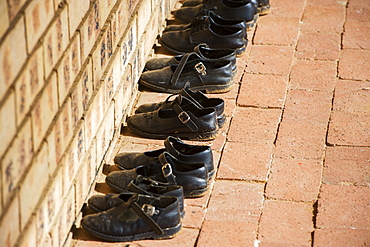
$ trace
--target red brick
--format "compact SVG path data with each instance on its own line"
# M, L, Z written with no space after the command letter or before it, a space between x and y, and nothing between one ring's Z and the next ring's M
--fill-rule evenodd
M310 244L311 238L311 233L314 229L312 220L313 214L313 210L312 206L307 204L284 201L276 201L269 200L265 201L262 216L260 222L258 239L263 243L265 242L280 243L287 244L284 246L297 245L305 245Z
M223 181L217 180L214 185L211 197L206 214L206 220L221 220L237 222L244 222L245 220L257 223L258 222L258 218L261 212L264 189L264 184L256 183L251 183L232 181Z
M54 15L54 7L52 1L48 0L39 0L35 1L32 1L27 7L25 11L25 19L27 35L27 41L28 49L32 51L33 47L34 47L49 23L52 19Z
M345 26L345 31L343 37L343 48L346 49L370 49L370 22L348 21L346 21Z
M323 33L302 33L298 40L297 47L297 51L295 54L296 57L301 59L322 60L326 60L335 61L339 58L339 54L341 47L341 34Z
M307 0L306 4L308 5L317 6L334 7L341 7L346 6L346 1L328 0L324 1L316 0Z
M324 183L333 184L348 184L366 186L370 186L370 168L369 164L370 150L369 148L361 147L327 147L324 169L322 179Z
M345 18L345 6L335 7L331 7L312 5L307 5L303 15L301 31L304 32L320 32L337 33L341 33L343 30L343 25Z
M320 228L343 228L370 229L370 204L369 200L370 192L370 187L345 186L341 185L329 185L323 184L321 190L318 202L317 225Z
M288 122L292 121L298 124L305 124L309 123L326 126L329 120L330 112L332 105L332 92L318 91L292 90L290 90L287 95L284 113L283 114L283 122Z
M300 60L296 60L292 67L290 78L290 88L298 89L315 90L334 91L337 79L336 77L337 71L337 62L333 61L322 61Z
M341 51L339 63L339 74L340 78L345 79L349 79L368 80L370 77L370 70L368 69L370 66L370 62L368 58L370 57L370 50L349 50L345 49Z
M243 142L258 143L272 143L275 139L276 134L277 130L277 126L280 120L281 110L275 109L266 109L248 108L244 108L238 107L235 111L234 117L233 117L228 135L228 140L231 141Z
M322 166L321 161L294 159L281 159L277 158L272 161L269 178L266 189L266 197L271 198L285 200L301 201L306 202L315 201L317 198L321 181L321 176Z
M285 247L288 245L285 243L279 243L273 242L273 240L272 239L270 243L270 241L266 241L260 242L259 240L259 245L257 246L262 247ZM310 247L312 246L311 243L303 244L291 244L291 243L287 246L292 247Z
M244 74L239 95L237 102L239 106L251 106L274 107L282 108L284 103L287 87L287 77L285 76L261 75L251 74Z
M275 16L284 17L301 18L301 17L303 13L305 2L304 0L299 0L293 1L289 4L287 4L287 2L283 0L274 0L271 4L271 13L268 15ZM264 18L263 16L261 19Z
M233 246L253 246L257 229L257 224L246 221L241 222L213 220L206 220L203 225L197 244L197 246L210 246L214 247Z
M284 75L288 75L290 71L292 60L292 55L295 47L278 46L268 45L254 45L252 48L246 71L250 73L263 74Z
M227 142L224 149L222 156L221 161L217 175L217 178L222 179L240 179L244 180L261 181L266 181L271 160L272 152L272 144L242 143Z
M323 229L319 229L315 230L314 237L314 246L321 247L326 247L347 246L353 246L364 247L369 245L370 241L370 229L348 229L328 228Z
M362 114L370 114L370 82L356 81L339 80L336 87L335 93L333 110L338 111L348 112Z
M205 214L205 209L201 207L189 206L185 206L185 216L182 223L184 227L200 229L202 226Z
M299 22L299 18L276 17L272 16L268 16L260 19L257 26L257 30L253 38L253 44L270 45L288 45L292 46L296 44L298 34L300 25Z
M183 228L179 233L177 236L172 239L165 240L139 241L134 242L132 243L137 244L137 247L190 247L195 246L195 245L199 231L200 230L196 229ZM130 243L130 247L132 246Z
M347 21L355 21L366 22L363 24L370 21L370 9L368 4L365 8L365 6L357 7L349 7L347 11Z
M331 116L331 121L330 121L327 141L331 144L341 145L370 146L370 132L368 131L370 127L370 114L363 115L347 112L340 112L334 111Z
M185 205L190 206L205 208L207 207L211 193L208 193L202 197L197 198L193 198L185 199ZM213 187L213 182L211 182L211 187L212 185ZM212 191L212 187L211 188Z
M295 158L317 159L321 159L323 155L324 151L326 132L326 126L309 123L301 122L302 121L297 122L291 121L285 122L283 121L280 126L276 143L276 148L274 152L276 157Z

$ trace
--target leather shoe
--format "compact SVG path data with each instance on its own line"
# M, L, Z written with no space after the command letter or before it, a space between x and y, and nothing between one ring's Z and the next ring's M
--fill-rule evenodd
M232 68L232 73L235 74L237 69L236 62L236 54L234 49L214 49L210 48L205 43L197 45L194 49L193 52L197 54L197 57L201 62L208 61L212 62L226 60L230 61ZM182 59L184 55L175 55L177 56L162 58L153 58L147 61L145 66L144 71L161 69L168 66L174 65L178 65Z
M196 105L200 109L210 107L214 108L216 111L218 125L220 129L224 124L226 120L226 117L224 113L224 100L220 98L209 98L201 92L199 91L196 92L189 89L188 84L180 90L179 94L189 100L192 104ZM135 113L142 113L155 111L162 108L166 109L171 108L171 102L172 104L171 98L177 94L169 96L165 101L156 103L152 103L144 104L140 106L136 109Z
M175 197L166 196L154 197L136 194L132 195L127 194L123 194L119 196L123 202L120 206L95 214L84 216L81 222L82 228L91 234L101 239L109 241L122 241L120 242L148 239L165 239L174 237L181 229L182 224L179 210L178 199Z
M186 163L204 163L207 167L209 179L212 179L215 173L214 167L212 150L209 146L203 145L193 145L187 144L180 140L180 139L169 136L164 142L165 148L162 149L144 152L122 153L118 154L114 159L115 164L120 168L124 170L134 169L139 166L148 164L154 162L158 159L158 156L164 152L167 152L177 159Z
M178 199L180 214L183 219L185 213L184 209L184 205L183 198L184 198L183 191L183 187L179 185L171 185L167 183L163 183L146 178L139 175L136 179L130 182L126 191L121 193L132 194L138 194L150 196L154 197L167 196L174 196ZM109 194L105 195L95 195L89 198L88 203L89 206L93 211L98 212L105 211L120 205L125 202L121 198L120 194Z
M143 72L140 77L139 83L143 86L156 91L170 93L178 93L188 82L190 90L199 91L203 91L207 93L222 93L230 91L232 86L234 85L233 78L232 66L231 62L227 60L215 61L204 61L196 54L190 53L183 56L179 64L177 65L171 65L161 69Z
M202 43L206 43L210 48L217 49L235 49L237 54L238 55L242 54L246 48L247 42L245 29L240 27L228 27L217 25L208 15L207 17L199 19L192 23L191 28L179 31L164 32L159 39L159 43L165 48L174 53L181 54L192 52L195 46Z
M171 184L171 185L175 184L183 186L184 196L187 197L200 197L207 193L210 188L208 181L209 180L207 167L202 163L186 163L178 160L167 152L163 152L158 158L158 160L147 165L142 165L130 170L115 171L110 173L106 178L106 184L116 191L121 192L125 191L132 180L136 179L138 175L157 181Z
M204 0L203 3L195 6L183 7L174 11L173 14L176 20L180 23L185 24L189 23L200 13L205 10L212 10L216 14L220 16L225 19L241 19L246 21L247 30L253 28L255 24L258 19L258 12L256 6L249 0L242 0L238 1L228 0Z
M219 131L218 127L216 110L213 108L207 108L199 109L195 106L192 106L189 101L182 97L177 97L177 100L171 103L171 109L159 109L152 112L136 114L128 118L127 123L128 128L133 132L143 137L164 139L171 136L192 140L211 140L215 139ZM186 105L185 109L181 108Z

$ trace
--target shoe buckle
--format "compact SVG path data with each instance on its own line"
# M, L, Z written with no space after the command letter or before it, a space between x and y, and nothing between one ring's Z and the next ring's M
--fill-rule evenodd
M169 177L172 173L172 168L170 164L168 163L167 163L163 165L162 168L162 173L165 178Z
M185 124L186 123L190 120L190 116L185 112L183 111L179 113L178 116L179 120L183 123Z
M159 213L159 210L155 210L157 209L153 206L149 204L144 204L142 205L142 209L148 216L152 216Z
M200 62L198 63L194 66L194 67L196 71L200 74L205 75L207 74L205 65L201 62Z

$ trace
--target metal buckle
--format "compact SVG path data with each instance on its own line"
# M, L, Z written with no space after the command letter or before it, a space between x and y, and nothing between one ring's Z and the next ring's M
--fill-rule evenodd
M183 111L179 113L178 116L179 120L183 123L187 123L190 119L190 116L185 112Z
M142 210L149 216L153 216L154 214L158 214L159 212L159 210L155 210L157 209L153 206L149 204L143 204L142 206Z
M162 173L165 178L169 177L172 173L172 168L170 164L168 163L167 163L163 165L162 168Z
M205 65L201 62L200 62L198 63L194 66L194 67L197 72L203 75L206 75L207 74Z

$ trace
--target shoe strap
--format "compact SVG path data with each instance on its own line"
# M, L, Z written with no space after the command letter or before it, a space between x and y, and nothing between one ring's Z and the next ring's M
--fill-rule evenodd
M181 102L182 98L180 94L177 99L179 99L178 100L173 102L172 105L173 110L175 111L177 115L179 120L189 128L192 132L196 132L198 129L198 127L191 118L189 114L185 111L183 110L179 104L179 100Z
M191 83L187 82L184 87L180 90L179 94L185 97L191 101L198 109L203 109L204 107L192 96L199 93L202 97L207 98L203 93L199 91L199 92L196 93L192 91L189 88L190 84Z
M177 82L185 66L185 65L189 59L190 56L195 54L195 55L199 56L194 52L190 52L192 53L188 53L184 55L183 55L172 76L170 82L172 85L176 85Z
M139 217L143 219L145 223L147 223L154 232L158 235L163 235L164 233L163 229L149 216L152 216L157 213L155 207L149 204L145 204L141 207L137 202L138 194L135 194L134 196L130 198L130 206L135 212Z
M167 181L170 185L175 185L177 184L176 180L176 176L173 173L171 164L168 162L165 156L167 154L163 153L158 157L158 158L161 165L162 174Z

